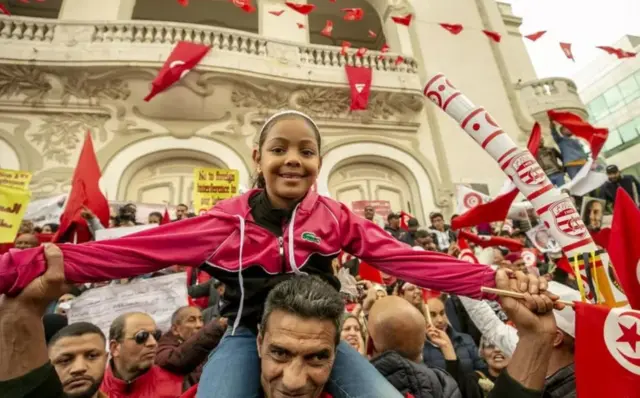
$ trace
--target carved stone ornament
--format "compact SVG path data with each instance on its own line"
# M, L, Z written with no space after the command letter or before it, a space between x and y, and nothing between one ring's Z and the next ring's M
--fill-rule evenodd
M267 113L285 109L292 109L301 111L315 117L334 119L358 120L364 123L396 120L402 122L410 122L422 109L424 102L422 96L410 94L383 92L372 92L369 99L369 106L367 110L350 112L350 92L345 88L322 87L300 87L281 84L270 84L262 85L244 82L237 82L232 93L231 100L236 107L257 109Z
M113 71L92 74L86 71L80 71L76 73L64 73L65 69L58 70L22 65L0 65L0 99L23 96L23 103L33 106L43 106L46 99L58 101L63 105L68 105L72 99L87 101L91 105L96 105L102 100L126 100L130 94L126 81L115 76Z
M29 134L28 137L32 144L40 148L43 157L48 160L52 160L65 165L68 165L70 156L77 148L79 144L83 142L83 138L87 131L91 131L93 139L104 143L108 137L107 133L104 128L104 124L108 118L108 115L90 114L52 114L54 115L42 117L42 122L37 131Z

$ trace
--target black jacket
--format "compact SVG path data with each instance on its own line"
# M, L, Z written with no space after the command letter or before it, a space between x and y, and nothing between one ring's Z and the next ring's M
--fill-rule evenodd
M576 393L575 370L574 363L561 369L547 379L545 383L544 398L576 398Z
M635 177L628 175L622 175L619 181L615 182L607 181L601 188L601 192L602 198L606 200L608 204L614 205L615 201L618 187L622 187L636 203L637 206L640 199L640 183Z
M248 264L242 271L245 298L240 325L245 326L257 334L257 325L259 324L266 298L271 289L279 283L292 277L294 273L273 275L268 274L260 267L252 267ZM273 208L264 191L260 191L248 200L255 223L279 237L283 235L283 226L289 221L292 211ZM241 295L240 287L237 272L230 272L204 264L200 267L225 285L225 291L222 299L225 304L221 311L221 316L228 318L228 323L232 326L238 313ZM332 261L336 256L321 256L314 253L304 265L304 271L311 275L317 275L340 291L340 282L333 274Z
M404 395L408 393L412 394L416 398L462 398L462 395L455 380L443 370L428 367L424 364L416 363L406 359L396 352L392 351L388 351L370 361L374 366L394 387Z

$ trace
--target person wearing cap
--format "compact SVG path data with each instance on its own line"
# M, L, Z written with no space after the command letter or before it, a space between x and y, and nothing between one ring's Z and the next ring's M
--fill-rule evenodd
M390 213L387 217L387 225L383 228L396 239L400 239L404 231L400 227L400 215L397 213Z
M553 310L557 328L553 340L553 350L548 365L543 398L576 398L574 361L575 339L575 311L568 306L561 310ZM460 299L469 316L486 339L492 342L508 356L512 356L519 341L518 333L516 329L500 321L495 313L486 302L476 300L461 296ZM562 301L580 301L581 297L579 292L567 286L554 281L550 281L548 290L559 296Z
M404 242L411 246L416 246L416 233L419 227L419 223L417 219L413 218L410 218L407 223L408 231L402 234L400 238L400 241Z
M609 165L606 169L608 180L601 188L601 192L602 198L606 200L608 205L613 206L616 198L617 191L619 187L623 188L629 195L633 199L636 206L640 206L640 183L633 175L622 175L619 169L616 165Z
M566 172L570 179L573 179L587 162L588 156L580 142L575 138L571 132L564 127L560 127L559 132L556 128L555 124L551 122L550 127L552 136L559 148L562 157L562 161Z

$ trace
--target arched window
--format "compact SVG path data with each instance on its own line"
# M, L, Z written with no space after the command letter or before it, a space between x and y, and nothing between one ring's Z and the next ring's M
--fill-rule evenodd
M13 15L30 17L45 18L57 19L60 11L63 0L48 0L41 2L32 1L25 3L18 0L0 0L0 4L4 5L9 12Z
M381 22L381 18L367 0L340 0L335 2L325 1L319 1L315 2L316 8L309 16L310 43L315 44L319 44L336 46L340 46L343 41L347 41L351 43L352 48L358 48L363 47L372 50L380 50L386 41ZM345 13L341 10L347 8L359 8L363 10L363 18L358 21L348 21L344 20ZM326 37L320 33L326 25L328 19L333 22L333 29L331 37Z
M191 1L188 7L183 7L176 1L166 1L162 2L162 7L158 7L159 0L137 0L134 9L132 19L137 20L145 20L179 22L214 26L244 31L258 34L259 21L258 18L259 12L247 13L237 7L231 2L223 0ZM254 2L254 7L258 7L258 2Z

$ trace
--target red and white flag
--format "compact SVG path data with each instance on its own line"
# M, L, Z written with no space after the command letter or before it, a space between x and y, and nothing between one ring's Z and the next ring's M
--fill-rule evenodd
M593 126L579 116L569 112L562 112L551 110L547 112L550 120L563 126L573 134L586 142L589 147L591 154L588 161L571 181L560 188L569 190L574 195L583 196L596 189L606 182L607 178L604 168L599 165L597 161L600 153L608 137L608 129Z
M518 252L522 250L525 246L518 240L507 238L494 236L478 235L469 232L465 230L461 230L458 234L458 239L465 239L465 240L483 248L503 246L511 251Z
M637 397L640 390L640 311L633 310L626 308L610 308L598 305L576 302L575 306L576 317L575 356L576 386L577 398L600 398L604 397L627 398Z
M210 46L183 41L179 41L169 56L153 81L151 91L143 100L149 101L158 94L165 90L185 76L191 70L195 67L210 50Z
M461 260L467 261L471 263L479 263L478 259L473 251L470 247L464 236L460 236L457 243L460 250L458 257Z
M171 221L169 213L168 208L165 207L165 209L162 220L161 219L160 225L162 225L169 224Z
M572 51L572 43L560 42L560 46L563 52L567 58L575 62L575 60Z
M612 263L617 281L621 286L627 297L628 302L633 309L640 310L640 244L639 240L640 234L640 212L632 199L623 188L618 188L613 213L613 218L608 247L607 250Z
M411 218L415 218L413 216L403 211L401 211L400 214L400 228L405 229L403 230L408 230L408 223Z
M345 65L345 69L351 90L351 110L367 110L371 88L372 80L372 71L370 68Z
M506 193L498 196L492 200L475 206L465 213L452 220L452 229L458 230L459 229L478 225L482 223L487 223L499 221L504 221L507 217L512 206L513 202L519 193L518 188L514 186ZM541 137L541 131L539 123L535 123L528 142L527 147L533 158L535 158L538 150Z

